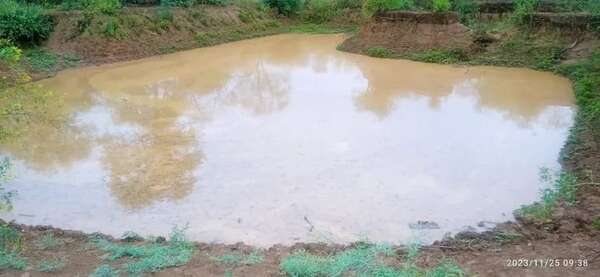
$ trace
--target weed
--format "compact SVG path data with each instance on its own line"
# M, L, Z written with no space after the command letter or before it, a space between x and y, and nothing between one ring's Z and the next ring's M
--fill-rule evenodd
M414 8L415 4L413 0L366 0L363 5L363 13L368 16L370 16L378 12L382 12L390 10L409 10Z
M435 12L446 12L450 10L451 6L451 4L449 0L433 0L432 6L432 10Z
M549 220L558 201L562 199L568 204L573 204L576 199L577 182L576 178L573 174L559 171L553 172L546 168L542 168L540 172L540 180L548 186L541 191L542 196L540 201L530 205L526 205L517 211L517 213L523 216L540 220Z
M335 7L333 2L329 0L310 0L305 2L304 6L300 13L301 18L306 22L309 22L318 24L326 22L338 14L338 10Z
M513 22L517 24L525 24L529 22L531 13L533 13L537 5L539 0L515 0L514 3L514 11L511 18L512 18Z
M592 227L597 230L600 230L600 217L596 218L592 223Z
M114 17L109 17L105 23L104 32L103 32L106 37L117 39L121 39L126 38L127 34L123 29L120 23L118 18Z
M43 50L38 48L34 48L24 52L25 61L33 70L38 71L45 72L49 72L54 70L57 64L58 57L54 54Z
M36 247L41 250L44 250L53 249L60 246L64 244L64 241L60 239L55 238L53 234L49 233L44 235L37 240L35 242Z
M9 173L11 166L10 160L7 158L5 158L0 161L0 211L8 211L12 210L12 200L17 193L13 191L6 191L3 185L4 181L8 180L10 178ZM1 242L0 249L5 249L5 241L10 242L10 236L6 236L14 233L15 232L10 228L5 230L3 225L0 229L0 238Z
M465 59L465 55L459 50L440 50L434 49L423 52L419 53L414 53L407 55L408 58L414 60L431 63L448 64L457 63Z
M64 268L65 264L63 260L59 259L54 259L56 260L47 260L41 261L38 265L37 270L41 272L56 272Z
M103 264L94 270L90 275L90 277L118 277L119 275L119 270L117 270L106 264Z
M0 38L7 39L17 43L26 44L36 44L47 38L52 30L53 25L51 19L43 9L42 7L35 5L22 3L12 0L0 0Z
M7 269L24 270L27 266L27 260L19 255L18 253L12 252L8 252L0 251L0 269Z
M389 246L383 245L374 245L367 243L360 243L353 248L343 251L334 255L324 256L319 256L311 254L303 250L296 251L282 261L281 268L288 276L298 277L313 276L344 276L348 275L365 276L388 276L392 277L399 276L466 276L461 268L452 262L446 261L441 263L433 269L427 271L416 266L414 260L418 254L417 248L411 250L403 266L399 268L394 268L383 263L379 258L381 255L388 256L393 256L394 252Z
M518 234L519 233L507 232L499 232L495 234L495 236L496 240L502 242L507 242L519 240L522 238L522 235Z
M296 13L299 9L301 5L301 1L299 0L263 0L266 6L276 10L279 14L286 15L290 15Z
M220 256L212 257L214 256L209 256L211 260L213 260L219 263L228 267L237 267L245 265L253 265L257 264L262 263L264 259L264 255L258 251L254 251L247 255L239 254L225 254Z
M308 33L321 34L342 33L347 33L355 31L354 27L335 26L331 26L322 24L307 23L309 24L302 24L289 26L285 31L295 33Z
M182 229L175 228L170 236L169 242L165 244L157 243L150 243L134 245L132 244L122 244L114 243L100 237L96 237L92 238L92 243L100 249L109 253L108 260L116 260L123 257L129 257L135 260L124 265L124 270L131 275L140 275L146 272L156 272L165 268L179 266L188 262L193 255L195 248L192 243L186 240Z
M459 15L459 18L461 22L466 23L472 26L471 22L475 19L475 16L479 9L479 7L478 3L473 0L456 0L454 3L454 10L456 10Z
M100 13L108 15L115 15L119 12L122 7L121 0L84 0L82 5L85 10L92 13Z
M391 50L387 48L383 47L372 47L365 50L365 54L371 57L382 58L389 58L393 56L394 54L395 53Z

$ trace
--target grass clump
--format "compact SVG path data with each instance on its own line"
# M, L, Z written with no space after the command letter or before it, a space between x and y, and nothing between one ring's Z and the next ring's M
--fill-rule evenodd
M106 264L103 264L95 269L90 275L90 277L118 277L119 275L119 270L117 270Z
M431 63L447 64L451 64L460 62L464 60L464 54L459 50L442 50L434 49L418 53L413 53L408 55L408 58L414 60Z
M24 270L27 266L27 261L25 258L21 257L19 253L22 247L22 237L20 233L16 230L7 225L0 225L0 269L7 269Z
M362 276L383 276L390 277L413 276L440 276L452 277L465 276L464 271L460 267L453 263L448 261L443 262L434 268L427 270L420 268L415 264L415 260L418 255L418 247L411 247L408 253L403 266L397 268L387 265L381 261L380 256L391 256L396 255L391 247L384 245L375 245L367 243L360 243L353 248L343 251L334 255L322 256L314 255L302 250L296 251L284 259L280 265L283 272L288 276L296 277L321 276L332 276L330 277L351 275Z
M42 50L38 48L33 48L35 49L30 49L25 51L24 56L25 61L33 70L38 71L49 72L54 70L58 62L58 56L52 53Z
M211 260L213 260L219 263L228 267L237 267L247 265L255 265L263 262L264 258L264 255L258 251L254 251L247 255L241 254L226 254L219 256L209 256Z
M600 217L596 218L592 223L592 227L595 229L600 231Z
M49 272L47 273L60 271L65 265L64 261L63 261L59 259L54 259L56 260L47 260L41 261L38 265L37 270L41 272Z
M573 174L561 171L553 172L546 168L542 168L540 174L540 179L545 185L546 183L548 187L542 190L542 196L540 201L530 205L526 205L517 210L517 213L525 217L545 221L550 220L555 207L559 200L563 200L568 204L574 204L576 200L577 180Z
M64 241L60 239L55 238L53 234L49 233L44 235L35 241L35 245L38 249L43 250L55 249L56 248L64 244Z
M530 22L530 16L535 10L538 4L539 0L514 0L514 11L511 17L512 21L517 24L525 24Z
M448 0L433 0L432 6L432 10L435 12L448 12L452 6L450 1Z
M389 58L393 56L394 54L394 52L390 49L383 47L372 47L365 50L365 54L371 57L382 58Z
M378 12L383 12L391 10L409 10L415 8L415 2L412 0L365 0L362 8L364 15L370 16Z
M127 243L121 244L112 242L100 237L96 237L92 238L92 243L100 249L109 253L108 260L116 260L126 256L134 260L125 264L123 269L131 275L137 276L147 272L156 272L169 267L179 266L187 263L192 257L195 251L194 245L190 242L186 240L182 230L176 228L172 231L168 243L160 243L154 242L150 243L136 244Z

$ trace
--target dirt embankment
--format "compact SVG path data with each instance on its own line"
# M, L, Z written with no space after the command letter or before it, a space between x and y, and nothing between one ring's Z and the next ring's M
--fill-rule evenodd
M472 47L473 39L470 29L460 23L456 13L436 13L401 11L394 11L376 14L369 23L363 26L357 35L345 41L340 48L346 51L359 53L369 48L376 47L383 47L391 50L395 52L422 51L430 49L444 48L461 49L468 49Z

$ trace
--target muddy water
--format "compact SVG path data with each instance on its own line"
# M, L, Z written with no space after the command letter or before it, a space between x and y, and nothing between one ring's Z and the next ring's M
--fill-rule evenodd
M13 178L7 187L18 191L14 210L1 217L27 224L45 224L91 232L98 231L118 236L129 229L145 235L166 235L174 225L188 225L188 236L206 242L244 242L257 245L303 241L347 242L367 237L377 241L400 242L417 239L427 242L485 221L497 222L511 219L512 210L539 197L538 168L558 167L557 158L573 120L574 108L571 87L566 79L530 70L484 67L453 67L394 60L375 59L336 51L334 47L344 39L339 35L280 35L119 64L63 72L39 84L65 96L64 110L70 115L67 126L43 126L27 133L20 142L2 146L0 152L14 160ZM418 221L436 222L440 229L419 228L436 226Z

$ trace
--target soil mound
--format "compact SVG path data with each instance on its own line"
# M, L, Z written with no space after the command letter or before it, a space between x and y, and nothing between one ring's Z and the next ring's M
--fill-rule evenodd
M396 52L421 51L432 49L457 49L466 50L471 48L474 42L470 29L460 23L456 13L434 13L422 12L395 11L376 14L372 17L371 21L364 25L357 35L345 41L341 46L342 49L351 52L360 52L365 49L373 47L384 47L392 50Z

